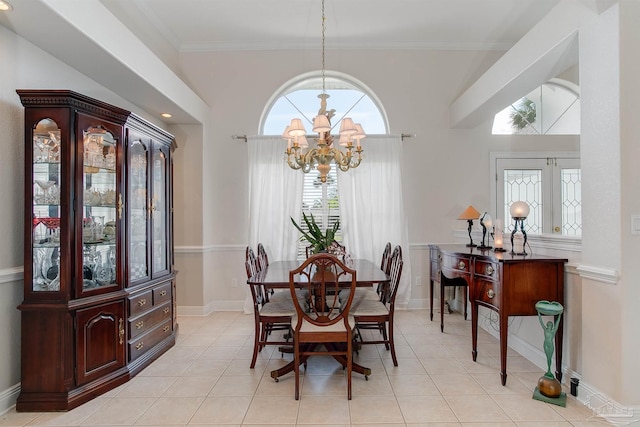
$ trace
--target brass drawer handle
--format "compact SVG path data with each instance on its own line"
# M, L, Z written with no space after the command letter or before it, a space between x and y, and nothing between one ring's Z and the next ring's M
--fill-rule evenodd
M124 323L123 318L120 318L119 321L118 331L119 339L119 344L122 345L123 343L123 339L125 334L124 327Z
M168 314L170 311L169 307L165 307L163 310L164 315L165 314Z
M164 328L163 326L163 332L165 332L165 333L169 331L170 329L170 327L169 326L165 326Z
M160 292L160 297L161 295L163 297L167 295L167 291L165 290L163 290Z
M144 321L140 321L135 324L136 329L141 329L144 325Z
M138 301L137 300L137 305L140 307L144 306L145 304L146 306L146 299L143 298Z
M490 265L488 265L485 270L486 274L490 276L491 275L494 273L494 268Z
M458 265L458 269L463 270L466 268L466 264L463 260L459 261Z
M137 343L135 347L137 351L138 350L141 350L144 346L144 344L142 340L141 342Z
M487 292L487 294L488 298L493 299L495 295L495 292L491 289L490 288Z

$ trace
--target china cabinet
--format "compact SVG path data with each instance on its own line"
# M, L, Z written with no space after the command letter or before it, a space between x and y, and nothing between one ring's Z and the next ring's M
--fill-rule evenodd
M173 136L128 111L68 90L17 90L25 110L25 224L24 299L19 308L21 312L21 390L16 406L17 411L50 411L69 410L127 381L173 345L177 328L175 313L175 272L173 264L172 213L172 155L175 145Z

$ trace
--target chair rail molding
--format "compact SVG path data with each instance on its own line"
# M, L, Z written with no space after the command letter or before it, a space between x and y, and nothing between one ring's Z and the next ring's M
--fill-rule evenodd
M618 284L620 276L618 271L614 269L607 268L582 264L575 266L578 273L582 279L587 279L596 281L602 283L614 285Z
M0 284L5 283L12 283L22 281L24 277L24 269L22 265L18 267L8 268L4 269L0 269Z
M176 254L194 254L198 253L221 252L233 252L238 251L242 252L246 250L246 245L240 245L234 244L236 245L187 245L175 246L174 250Z

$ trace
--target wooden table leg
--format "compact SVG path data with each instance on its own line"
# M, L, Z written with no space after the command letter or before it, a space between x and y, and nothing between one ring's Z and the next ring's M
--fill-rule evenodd
M508 315L505 313L499 313L499 324L500 346L501 380L502 386L506 385L507 375L506 369L507 361L507 347L508 325Z
M270 375L274 380L278 381L278 378L290 372L293 372L295 367L295 361L291 361L286 365L276 370L271 371ZM352 362L352 371L364 375L366 379L371 373L371 369L354 362ZM334 359L336 359L341 365L346 366L347 360L345 356L337 355L333 355ZM300 358L301 363L306 362L310 355L305 355ZM305 347L305 351L309 350L316 346L316 344L309 344ZM321 353L318 355L322 355Z
M432 322L433 318L433 301L434 285L434 281L432 280L430 280L430 287L429 291L430 299L430 319Z
M472 334L472 358L475 363L477 356L477 339L478 317L478 306L476 302L472 300L471 307L471 312Z

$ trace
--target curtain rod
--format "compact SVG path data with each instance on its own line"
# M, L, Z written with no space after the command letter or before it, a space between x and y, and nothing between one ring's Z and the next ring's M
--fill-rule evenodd
M247 142L247 135L232 135L232 139L241 140L242 140L245 142ZM411 134L403 133L399 136L401 136L401 140L404 141L405 138L415 138L416 136L416 134Z

